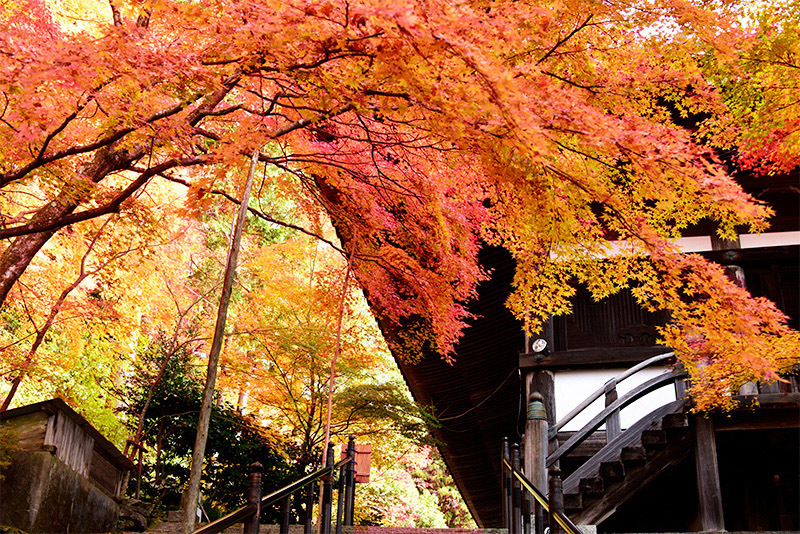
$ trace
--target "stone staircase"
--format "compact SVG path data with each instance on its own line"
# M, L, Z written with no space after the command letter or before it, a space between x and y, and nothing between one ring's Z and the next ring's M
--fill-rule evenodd
M342 534L507 534L506 529L499 529L431 528L397 527L365 526L355 526L353 527L342 527ZM164 521L147 530L145 534L179 534L181 523L176 521ZM279 534L280 527L276 525L265 525L260 525L259 534ZM243 529L241 523L225 529L224 534L241 534ZM304 530L303 525L289 525L289 534L303 534ZM316 533L316 528L312 528L312 532Z
M507 534L506 529L455 529L398 527L362 526L343 528L343 534ZM177 534L180 530L180 523L165 521L155 528L147 530L145 534ZM797 531L761 531L757 533L746 531L730 531L725 534L797 534ZM280 528L276 525L261 525L260 534L278 534ZM241 534L243 525L239 524L226 530L225 534ZM289 534L302 534L304 528L300 525L291 525ZM597 532L593 527L580 526L581 530L586 534ZM691 534L689 533L674 533L660 533L663 534ZM0 534L4 533L0 526Z

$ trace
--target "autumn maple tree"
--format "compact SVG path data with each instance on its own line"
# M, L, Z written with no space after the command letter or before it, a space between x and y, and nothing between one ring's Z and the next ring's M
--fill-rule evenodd
M7 141L0 148L0 238L7 243L0 258L0 302L8 306L10 293L45 245L77 224L135 210L142 192L166 181L186 190L170 199L186 217L200 217L216 198L238 202L250 154L258 150L260 169L254 191L274 189L292 200L302 223L285 222L269 202L249 205L252 216L322 238L347 258L397 356L412 359L425 347L449 356L467 317L465 306L485 276L475 260L482 242L506 247L517 261L516 289L508 305L534 331L550 314L567 312L575 282L587 285L599 299L628 286L643 306L669 309L673 323L661 333L695 378L694 392L700 408L723 402L725 392L744 380L773 378L797 361L799 338L771 302L753 298L725 278L720 268L695 255L681 255L674 242L686 228L706 218L716 222L721 237L732 237L738 228L766 229L770 209L743 192L714 157L713 146L736 146L745 158L765 149L783 170L797 166L796 113L773 118L749 110L787 109L780 99L759 98L751 89L788 80L792 22L782 26L764 15L765 30L751 34L734 12L705 9L689 1L572 0L558 3L377 1L111 0L104 12L77 28L64 23L43 0L25 0L25 9L3 7L0 131ZM722 129L709 121L705 146L673 120L674 113L711 113L718 124L735 124L741 133L726 139ZM329 217L340 240L325 237L320 225Z
M724 63L709 61L703 68L719 89L728 113L714 113L702 124L703 132L710 144L725 149L735 149L737 166L766 176L775 174L796 172L800 150L800 102L797 98L800 46L797 36L800 25L800 6L795 2L773 2L768 5L743 6L739 15L752 20L748 35L737 51L736 61Z
M742 37L733 19L713 16L683 1L641 10L637 3L573 2L556 6L509 3L281 3L221 2L111 3L94 36L48 26L41 39L47 17L14 17L3 34L4 108L2 127L9 141L2 148L5 223L0 235L10 241L1 258L0 301L4 299L37 252L62 227L132 207L134 194L158 178L188 184L188 210L200 211L216 189L235 197L237 177L255 147L269 169L262 181L279 180L304 210L329 214L352 258L356 276L385 324L403 325L400 350L411 356L425 342L447 355L463 326L464 306L483 276L474 260L480 239L508 247L518 261L517 291L509 304L532 330L549 314L567 310L570 281L586 282L600 297L631 282L640 301L671 310L675 326L664 335L691 362L701 358L728 369L732 360L761 376L773 376L795 342L773 305L753 299L724 280L720 271L697 256L681 256L671 242L687 226L705 217L718 221L721 234L730 236L737 224L763 229L769 209L751 200L716 164L712 154L671 122L658 103L665 93L694 90L697 99L714 100L714 88L690 62L700 41L723 63ZM626 244L627 253L609 259L609 234ZM671 22L669 35L651 29ZM740 351L754 342L761 350ZM269 219L269 206L257 213Z

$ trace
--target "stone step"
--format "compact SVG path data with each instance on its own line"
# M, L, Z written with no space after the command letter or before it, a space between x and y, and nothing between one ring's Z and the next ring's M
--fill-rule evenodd
M432 528L398 527L364 526L342 527L343 534L507 534L506 529L500 529ZM181 529L181 522L163 521L147 530L144 534L179 534ZM265 525L260 525L259 534L279 534L280 530L279 525ZM242 534L243 524L236 524L226 529L222 534ZM304 525L290 525L288 534L304 534ZM312 527L312 533L316 534L316 527ZM142 534L125 532L119 534ZM203 525L199 523L198 527Z

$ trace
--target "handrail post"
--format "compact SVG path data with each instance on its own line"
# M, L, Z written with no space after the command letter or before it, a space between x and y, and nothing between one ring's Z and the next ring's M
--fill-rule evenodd
M342 465L339 469L339 473L337 483L337 504L336 523L335 534L342 534L343 517L345 501L345 487L346 465Z
M522 491L522 518L523 530L524 534L531 534L531 500L529 495L527 491Z
M281 510L281 515L280 534L288 534L289 530L290 517L291 509L291 495L287 495L282 501Z
M619 410L614 410L606 419L606 441L607 443L611 441L621 433L620 412ZM605 383L605 406L607 407L611 405L617 400L618 396L616 388L617 383L615 379L612 379Z
M546 460L548 453L548 424L546 410L542 395L538 392L532 392L529 398L525 435L525 474L539 491L546 495L548 490ZM539 502L534 502L534 512L535 516L534 527L536 534L543 534L544 528L544 512Z
M332 443L329 443L326 459L326 466L329 470L328 474L321 477L322 483L322 509L320 512L321 534L331 534L332 504L332 490L333 478L334 456L334 447Z
M347 451L347 455L350 461L347 465L346 469L345 488L345 497L344 526L352 526L354 518L354 506L356 483L355 477L356 473L356 450L354 437L350 436L348 442Z
M305 507L304 530L304 534L312 534L312 523L314 500L314 488L315 484L313 481L306 486L306 502Z
M512 476L512 515L511 520L512 530L512 534L521 534L521 485L517 478ZM513 469L519 471L520 469L520 448L518 443L514 443L511 448L512 465Z
M549 495L550 517L549 522L550 530L550 534L561 534L563 531L555 518L556 512L563 513L564 508L563 501L563 491L560 468L553 466L550 470L549 489L550 487Z
M510 452L508 438L504 437L503 439L501 455L502 494L503 510L503 527L511 534L511 522L510 518L511 510L511 481L510 474L505 465L504 460L510 462Z
M251 466L246 497L247 505L255 507L255 513L243 522L243 534L258 534L260 517L261 485L261 474L264 467L258 462L254 462Z

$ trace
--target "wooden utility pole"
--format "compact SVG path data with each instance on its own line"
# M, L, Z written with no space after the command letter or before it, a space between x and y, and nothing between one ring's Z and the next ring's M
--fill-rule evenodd
M207 369L207 374L199 418L197 434L193 452L189 483L182 500L183 516L182 534L191 534L195 526L195 517L199 499L199 490L209 426L219 358L223 340L228 307L232 290L243 226L248 207L255 170L259 159L259 151L255 150L252 156L249 172L235 223L232 227L222 291Z

